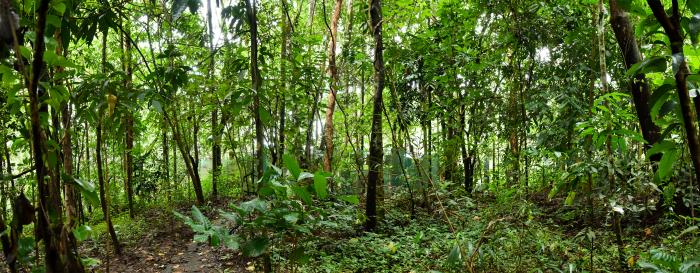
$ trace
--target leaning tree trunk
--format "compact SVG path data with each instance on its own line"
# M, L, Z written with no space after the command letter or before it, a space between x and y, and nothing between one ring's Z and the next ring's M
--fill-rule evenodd
M627 12L618 5L617 0L609 0L610 12L610 23L614 32L624 60L627 70L633 65L642 61L641 54L634 33L634 28L629 20ZM654 145L659 139L659 128L653 123L650 112L649 97L650 97L649 84L644 74L638 74L629 82L628 87L632 95L635 108L643 136L646 141L644 147L646 151ZM659 154L655 154L649 158L653 162L657 162L661 159Z
M678 0L672 0L672 17L668 16L663 5L660 0L647 0L648 5L650 6L654 15L663 28L670 42L672 54L675 58L679 59L678 70L675 75L675 80L686 134L687 142L695 171L695 180L700 182L700 142L696 125L696 114L691 105L687 82L687 78L690 72L685 59L683 45L684 47L684 38L682 34L680 19L681 18Z
M371 0L370 8L371 26L375 44L374 51L374 69L375 73L374 77L376 86L373 107L372 123L370 139L369 158L368 157L369 166L366 203L366 211L367 221L364 226L368 230L374 230L377 226L377 210L381 208L382 199L377 196L377 187L383 187L383 176L382 167L383 163L382 118L382 95L384 87L385 73L383 58L382 25L382 21L381 0Z

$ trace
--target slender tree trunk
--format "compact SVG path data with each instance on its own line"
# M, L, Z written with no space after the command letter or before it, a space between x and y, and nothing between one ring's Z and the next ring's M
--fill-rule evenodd
M261 178L263 174L264 161L263 146L264 137L263 126L260 116L260 112L262 109L260 103L260 94L261 78L258 66L258 37L256 7L254 2L251 6L251 0L246 0L246 9L250 30L250 45L251 55L250 59L252 88L254 93L253 109L253 113L255 124L256 146L257 168L257 179Z
M96 138L96 149L97 171L101 207L102 211L114 249L117 254L121 254L121 248L111 220L109 209L108 197L106 191L105 181L103 169L103 158L102 154L103 142L103 127L104 111L100 109L97 117ZM107 73L107 44L108 32L104 31L102 39L102 73Z
M371 27L375 43L374 50L374 69L375 73L374 77L376 86L373 106L372 125L370 139L369 160L369 168L367 188L366 209L367 222L365 224L366 230L375 230L377 226L377 211L381 209L381 205L383 201L378 195L378 187L383 187L383 174L382 170L383 162L382 104L383 106L382 96L385 78L385 71L383 57L382 20L381 0L371 0L370 7Z
M280 105L278 114L279 118L278 139L278 151L277 153L280 158L286 153L285 142L286 102L286 94L288 93L287 74L287 66L290 61L291 56L290 52L291 42L291 31L293 24L290 19L286 0L281 0L283 9L283 18L281 19L282 25L282 37L280 63L280 79L282 87L280 97Z
M334 145L333 144L333 136L334 132L333 117L336 102L337 86L339 83L339 76L336 61L337 28L341 13L343 0L336 0L329 31L330 33L329 51L328 55L329 59L329 64L328 69L330 76L329 93L325 121L324 134L326 147L323 162L323 169L327 172L332 172L332 165Z
M650 6L654 15L663 28L671 44L671 51L674 57L679 61L678 66L678 70L675 75L675 80L686 134L687 142L695 171L696 181L700 181L700 142L696 125L696 111L693 111L689 94L687 82L687 78L690 73L685 59L683 45L684 47L684 39L682 32L680 20L681 18L678 0L672 0L672 17L668 16L663 5L660 0L647 0L648 5Z
M212 144L212 196L218 196L218 186L221 170L221 135L218 122L218 111L219 107L214 87L212 88L213 85L212 80L214 72L214 66L215 60L214 56L213 33L212 13L211 0L207 0L207 13L208 33L209 51L210 55L209 60L209 65L207 77L208 78L209 92L212 97L212 102L214 105L211 115L211 130L213 143Z
M164 114L166 114L166 119L170 125L174 139L175 139L175 143L180 152L185 163L186 170L188 175L192 181L192 183L196 198L196 204L204 204L204 197L200 178L197 164L194 157L192 157L189 147L183 138L182 130L180 124L179 120L175 117L170 117L164 110ZM178 161L173 160L175 165Z
M111 240L116 253L119 254L121 253L121 248L115 231L112 223L109 210L108 197L106 192L107 190L105 184L106 183L104 175L103 166L103 158L102 154L103 142L102 129L103 131L102 110L99 117L96 129L96 148L97 174L98 178L100 199L101 207Z
M168 202L170 202L172 193L171 184L170 168L169 159L169 151L170 149L168 144L167 131L167 125L164 119L162 122L162 149L164 161L163 162L163 167L165 174L165 188Z
M125 168L126 174L125 189L127 197L129 213L129 217L133 219L135 215L133 205L133 158L134 136L134 118L133 114L130 110L126 115L125 126L126 133L125 138L126 157ZM127 31L122 36L123 52L122 57L123 62L122 65L126 75L124 81L124 85L130 93L131 91L132 76L131 51L131 43L125 42L129 34L128 27L126 25Z

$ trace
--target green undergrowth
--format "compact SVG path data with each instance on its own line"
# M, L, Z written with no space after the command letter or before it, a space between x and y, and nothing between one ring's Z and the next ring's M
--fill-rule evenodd
M591 272L621 272L614 234L605 214L599 215L593 225L587 224L585 209L571 207L561 204L526 199L521 195L511 193L506 196L484 197L450 196L441 206L435 199L430 207L417 206L415 217L411 217L410 209L394 204L407 204L406 200L387 200L387 207L380 230L370 233L362 231L362 207L332 205L321 208L334 217L305 238L288 238L305 250L303 261L292 261L292 249L282 245L270 245L271 258L277 272L467 272L471 269L475 272ZM668 214L654 225L647 226L630 220L623 231L625 265L636 271L642 271L646 268L669 266L669 270L650 270L658 272L696 272L680 270L683 264L692 264L698 253L697 230L683 231L690 226L688 220ZM154 223L169 220L170 214L153 212L163 208L154 207L144 210L132 221L125 212L113 217L115 228L124 242L136 241L153 232ZM91 231L103 241L108 239L104 223L94 223ZM202 211L208 215L214 215L218 205L202 206Z

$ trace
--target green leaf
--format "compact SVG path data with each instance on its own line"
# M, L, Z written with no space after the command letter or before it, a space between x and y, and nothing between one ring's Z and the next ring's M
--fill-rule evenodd
M633 0L618 0L617 2L619 7L626 11L631 11L632 9L632 4Z
M257 257L264 253L266 250L269 244L269 239L264 237L257 237L249 241L244 244L242 250L244 255L250 257Z
M75 237L78 241L83 241L89 238L89 237L92 232L92 230L90 226L86 225L82 225L73 230L73 233Z
M299 197L306 205L312 204L312 201L310 193L307 191L305 187L297 186L296 186L292 188L292 190L297 197Z
M567 196L567 197L565 201L565 205L572 206L575 199L576 193L575 191L570 191Z
M672 150L667 150L663 155L659 163L658 174L660 179L664 180L671 172L673 166L678 159L679 157L678 151L675 149L670 149Z
M263 107L259 107L258 110L260 117L261 120L263 124L268 124L271 122L272 118L270 112Z
M667 69L667 64L666 57L660 56L655 56L646 59L640 62L635 64L627 71L626 76L631 77L638 74L644 74L654 72L663 72Z
M693 16L690 20L689 27L689 32L692 40L695 45L698 41L698 36L700 33L700 13L698 13Z
M686 0L686 6L690 9L692 13L696 14L700 13L700 1L694 0Z
M305 251L303 246L297 246L292 252L290 255L290 260L298 264L306 264L310 260L309 256L305 254Z
M317 171L314 175L314 189L317 195L320 199L325 199L327 195L327 180L326 176L322 173Z
M296 181L297 178L298 179L301 172L301 169L295 158L287 154L283 154L283 160L285 165L290 172Z
M699 229L699 226L692 226L683 230L678 236L679 238L688 233L696 231Z
M230 221L233 222L234 225L240 225L242 221L241 222L241 218L238 214L224 211L222 210L219 211L219 212L221 216Z
M359 204L359 200L358 196L354 195L344 195L337 198L340 200L345 201L354 205L358 205Z
M52 6L54 10L56 10L57 11L59 15L63 15L66 9L66 4L62 2L57 2Z
M200 243L204 243L208 241L209 236L205 234L195 234L194 237L194 241Z
M264 212L267 211L268 207L266 202L258 198L257 198L241 203L240 208L247 213L251 213L256 210L260 212Z
M297 222L299 218L299 213L288 213L290 214L285 214L283 217L288 223L293 224Z
M461 251L461 247L457 244L458 245L453 246L448 256L447 261L448 265L453 266L457 266L461 263L462 259Z
M209 222L209 220L197 207L193 205L191 209L192 211L193 219L197 221L197 223L202 224L206 226L208 226Z
M306 172L302 172L297 179L297 181L301 181L305 179L312 178L314 177L314 175L310 173Z
M100 206L100 200L97 192L95 189L95 185L91 182L86 180L82 180L75 178L71 179L77 187L78 186L79 190L80 190L82 195L86 198L88 202L90 202L93 206L98 207ZM71 181L70 179L67 181Z
M674 142L668 141L662 141L653 145L647 152L647 158L655 154L662 153L664 153L669 150L675 149L676 144Z

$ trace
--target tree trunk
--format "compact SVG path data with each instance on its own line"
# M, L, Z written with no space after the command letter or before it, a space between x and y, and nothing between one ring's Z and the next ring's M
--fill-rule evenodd
M46 137L46 131L41 127L40 115L47 115L47 106L41 102L46 91L38 86L44 72L43 58L45 50L45 43L44 39L47 15L50 0L41 0L38 4L36 12L37 18L37 23L35 31L36 37L42 37L34 42L34 57L29 78L25 78L30 100L31 141L39 195L39 207L37 211L38 221L35 227L38 240L44 240L45 268L46 272L52 273L57 272L66 272L66 249L67 239L63 232L62 210L60 192L60 181L57 173L51 173L51 169L57 162L52 163L44 160L44 156L47 150ZM50 177L48 185L45 178ZM8 19L10 14L4 14ZM8 9L2 11L7 13Z
M332 172L332 167L333 151L334 147L333 142L334 127L333 122L333 116L336 102L337 86L339 82L338 70L336 63L337 28L341 12L342 4L343 0L336 0L332 18L331 25L329 30L330 34L329 51L328 55L329 59L329 65L328 69L330 76L329 93L325 121L324 133L325 141L325 152L323 162L323 169L327 172Z
M374 69L375 73L374 77L376 86L373 107L372 123L370 139L369 160L369 167L367 188L366 209L367 222L364 224L367 230L375 230L377 226L377 211L381 209L381 205L383 201L378 195L377 187L383 187L383 176L382 167L383 163L382 118L382 95L384 87L385 73L383 58L382 21L381 0L371 0L370 7L371 27L375 43L374 52Z
M624 60L627 70L633 65L642 61L641 54L635 38L634 29L628 17L628 13L618 6L617 0L609 0L610 12L611 12L610 19L611 26L614 32ZM635 108L643 136L647 143L644 146L645 151L649 149L659 140L659 128L653 122L650 113L649 97L650 97L649 85L644 74L638 74L629 82L628 87L632 95ZM660 154L655 154L649 158L653 162L658 162L660 159Z
M108 228L108 231L114 248L116 253L119 254L121 253L121 248L115 231L112 223L109 210L108 197L106 193L105 180L103 170L103 162L102 149L103 145L102 132L102 112L101 110L99 115L96 130L96 150L97 172L99 187L100 202L103 215Z
M217 102L216 94L211 82L214 71L214 66L215 60L214 56L212 12L211 4L211 0L207 0L207 14L209 51L210 55L208 72L207 77L209 88L209 92L212 97L212 102L214 105L211 115L211 130L213 143L212 144L212 196L218 196L218 184L221 171L221 136L218 121L218 110L219 106Z
M126 174L125 189L127 196L129 216L132 220L135 214L133 207L133 158L134 136L134 119L133 115L130 111L126 114L125 127L126 134L125 138L126 158L125 166ZM131 53L131 43L123 41L126 41L129 34L128 29L127 32L122 35L123 53L123 67L126 74L124 81L124 85L130 93L131 91L132 76Z
M103 170L103 158L102 154L103 142L103 125L104 111L100 109L97 117L96 136L96 149L97 171L101 207L114 249L117 254L121 254L121 247L112 223L109 210L108 197L106 193L105 180ZM107 42L108 32L104 31L102 39L102 72L106 74L107 60Z
M289 16L286 0L282 0L283 13L284 13L282 20L282 37L280 63L280 79L282 87L280 97L280 106L278 114L279 118L278 139L278 149L277 153L280 158L286 153L285 143L286 101L286 95L288 91L287 78L287 65L290 61L291 56L290 52L291 42L291 31L293 24Z
M170 175L169 152L169 148L167 136L167 127L166 122L164 119L162 122L162 151L164 160L162 168L164 169L165 175L165 179L164 183L168 202L170 202L171 198L172 190L170 186L171 175Z
M671 17L667 15L664 7L660 0L647 0L648 5L650 6L654 15L662 26L671 44L671 50L674 58L681 57L678 66L678 70L675 76L675 80L686 134L687 142L695 171L696 181L700 181L700 142L698 138L698 132L695 124L696 120L696 114L691 105L687 82L687 78L690 72L683 53L684 39L682 32L680 21L680 13L678 0L672 0L672 11L673 13Z
M258 66L258 39L256 6L251 4L251 0L246 0L246 11L250 28L250 49L251 53L250 58L250 66L252 86L254 97L253 113L255 124L256 146L257 168L257 179L261 178L263 174L264 161L263 148L264 135L262 122L260 116L261 107L260 102L260 94L261 78Z

